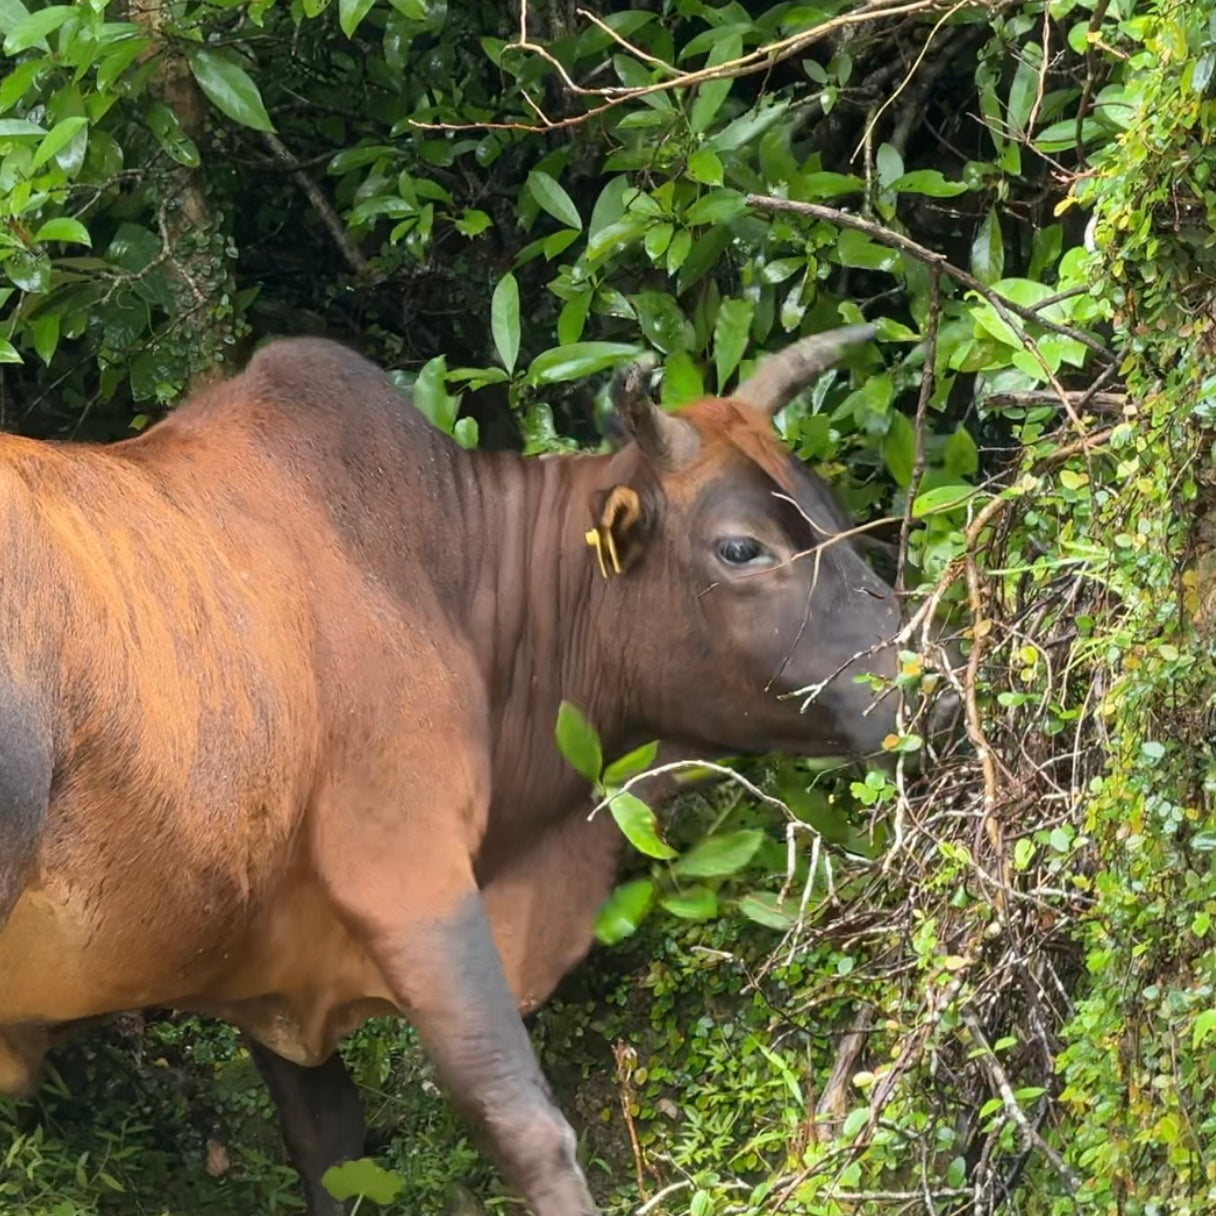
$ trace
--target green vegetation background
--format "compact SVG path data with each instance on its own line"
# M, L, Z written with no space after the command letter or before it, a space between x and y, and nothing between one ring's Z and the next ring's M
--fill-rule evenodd
M606 941L534 1021L535 1042L581 1134L591 1182L610 1212L676 1213L1209 1213L1216 1202L1216 829L1212 821L1213 322L1216 11L1208 0L706 3L700 0L503 4L407 0L0 3L0 427L36 435L110 440L134 432L273 334L322 333L350 342L391 368L430 419L462 443L543 451L599 444L608 369L644 348L661 355L665 405L721 390L763 349L862 316L880 321L880 337L778 419L791 447L824 470L856 514L904 543L899 574L965 637L968 749L938 759L918 781L775 762L742 770L785 811L730 782L665 810L662 832L684 863L659 858L650 821L600 931ZM0 1103L0 1211L38 1215L280 1213L299 1208L263 1092L227 1027L162 1014L128 1018L59 1052L35 1101ZM364 1170L362 1209L417 1213L511 1206L435 1090L403 1027L368 1026L345 1049L366 1096L380 1175ZM932 666L911 641L900 682L915 690ZM891 745L901 755L923 748L912 723Z

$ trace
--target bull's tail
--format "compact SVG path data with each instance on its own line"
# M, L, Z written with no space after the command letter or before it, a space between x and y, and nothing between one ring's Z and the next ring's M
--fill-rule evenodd
M34 867L48 813L53 762L53 753L50 732L36 705L9 680L0 665L0 930L4 926Z

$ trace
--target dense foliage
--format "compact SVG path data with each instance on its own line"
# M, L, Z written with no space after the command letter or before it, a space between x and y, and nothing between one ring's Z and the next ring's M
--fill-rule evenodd
M641 852L601 919L602 949L537 1021L534 1038L582 1131L592 1184L611 1211L718 1213L1208 1211L1216 1197L1216 996L1210 715L1216 560L1212 426L1215 9L1205 0L759 3L646 0L578 7L408 0L329 0L43 4L0 0L0 425L34 434L110 438L132 433L270 335L316 331L349 341L385 363L429 418L461 442L541 451L599 444L608 370L645 348L659 353L665 405L728 388L758 354L799 334L866 317L880 335L777 419L792 448L825 472L857 515L899 549L892 574L964 639L966 669L943 678L919 630L908 631L901 683L911 692L952 677L965 697L967 746L890 777L775 760L661 814L618 798L611 808ZM224 1028L160 1016L67 1048L36 1103L0 1103L0 1205L37 1216L290 1210L298 1204L250 1064ZM376 1024L347 1046L371 1111L376 1159L340 1180L390 1211L435 1211L460 1179L487 1206L509 1204L433 1088L404 1028ZM568 755L601 776L591 730L572 712L559 729ZM904 759L925 750L912 718L889 746Z

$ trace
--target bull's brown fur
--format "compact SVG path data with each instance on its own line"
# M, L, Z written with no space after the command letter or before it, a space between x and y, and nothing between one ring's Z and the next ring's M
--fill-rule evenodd
M297 341L267 347L241 375L210 388L143 436L105 449L0 438L0 700L30 768L46 750L50 788L36 828L3 805L5 751L0 745L0 1092L27 1089L57 1026L113 1011L156 1004L222 1016L285 1059L312 1066L364 1017L394 1008L422 1020L441 1049L444 1018L470 1017L442 1064L477 1114L476 1069L509 1063L481 1116L541 1216L587 1209L563 1132L528 1166L537 1134L561 1130L530 1098L518 1128L494 1121L540 1081L513 1038L480 1055L466 997L487 1001L487 1036L504 1028L484 961L457 983L452 955L480 933L466 900L478 885L515 1003L533 1007L588 947L593 909L609 888L616 851L615 825L572 818L588 787L555 753L551 728L562 697L581 703L612 753L667 732L677 744L836 745L836 719L779 708L733 652L743 637L714 637L677 528L649 560L648 574L603 580L583 542L589 511L621 482L636 488L655 536L669 515L703 518L706 487L723 482L729 502L771 513L771 484L797 494L788 458L762 419L728 401L707 401L684 412L697 434L692 463L658 476L633 446L615 456L537 462L463 453L424 422L370 364L328 343ZM824 560L849 587L874 584L873 636L894 617L886 593L859 560L831 547ZM775 583L797 594L762 646L800 645L801 574L786 568ZM756 591L723 621L752 629Z

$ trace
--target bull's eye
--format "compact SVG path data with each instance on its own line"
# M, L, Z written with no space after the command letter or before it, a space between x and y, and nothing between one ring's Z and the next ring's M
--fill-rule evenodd
M729 565L738 566L771 564L772 558L768 550L754 538L743 536L721 538L717 545L717 553L721 560Z

